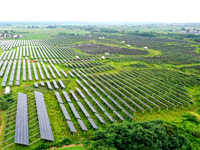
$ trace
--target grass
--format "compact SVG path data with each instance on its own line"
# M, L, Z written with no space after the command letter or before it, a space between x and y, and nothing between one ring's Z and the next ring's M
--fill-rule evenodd
M81 146L73 146L73 147L59 148L57 149L60 150L86 150Z
M77 130L77 133L73 135L70 131L65 119L63 115L57 100L55 97L54 91L50 91L45 87L40 87L40 81L36 81L33 76L33 81L28 81L28 77L26 82L22 82L22 78L21 76L20 86L18 87L14 85L12 88L13 95L19 92L30 94L34 91L39 91L43 93L51 126L54 134L55 142L61 141L64 137L69 137L74 142L80 142L84 139L90 140L90 138L94 135L94 131L85 117L73 98L70 94L69 90L76 91L76 87L78 87L83 91L79 86L75 80L77 77L74 78L70 77L68 73L71 70L68 66L67 68L63 65L54 65L58 68L61 68L68 74L69 78L56 78L63 81L66 87L65 91L69 94L72 101L81 116L84 120L86 125L90 130L87 132L82 132L78 123L76 119L72 113L69 106L67 102L65 101L63 96L61 96L64 102L65 107L69 112L71 118ZM195 113L198 107L197 102L199 99L199 92L200 86L190 87L187 89L193 94L192 99L195 101L194 105L183 107L180 106L175 109L171 108L169 110L163 109L159 111L158 110L150 112L141 113L137 113L133 116L136 118L136 121L144 121L148 120L161 119L165 121L169 121L180 118L183 114L188 112ZM50 39L61 32L69 34L88 34L89 32L83 29L63 29L65 28L48 29L43 27L38 29L14 29L16 33L23 34L24 36L23 40L34 39ZM159 69L163 68L163 65L157 64L150 64L146 62L132 59L134 60L127 62L123 62L117 63L109 59L100 62L102 62L104 66L110 65L116 68L105 72L108 73L115 73L120 71L120 69L137 69L137 67L141 69L140 66L144 66L144 68L154 68ZM104 126L100 123L86 104L80 96L76 93L81 100L83 104L89 112L91 116L98 125L100 129L105 129L106 125ZM141 57L151 57L163 55L161 51L152 49L148 49L149 54L142 56L131 56L132 58ZM96 105L88 95L84 92L87 98L91 103L98 111L101 116L110 124L110 123L102 111L98 109ZM178 72L180 72L179 68L187 65L178 65L175 67L171 64L163 64L167 68ZM84 150L83 146L74 146L72 147L60 148L58 149L75 150ZM124 45L118 42L120 44L105 44L105 45L121 47L122 48L127 48L125 43ZM94 40L90 41L79 41L75 44L88 43L92 42L99 45L99 43ZM6 111L1 112L0 119L0 125L1 123L1 117L6 118ZM32 84L35 82L39 83L39 88L34 88ZM11 147L10 149L23 148L22 146L19 145ZM118 123L120 121L116 119L117 117L113 115L111 110L108 109L108 112L112 114ZM137 49L144 50L144 47L140 47L130 46ZM93 94L96 99L100 100L90 89L89 91ZM42 142L39 142L29 148L33 148ZM76 52L83 54L81 50L76 49ZM159 32L165 32L164 29L159 28ZM0 91L1 93L5 90L0 86ZM101 101L99 102L105 107L107 106ZM152 27L149 31L156 31ZM134 28L136 29L131 29L131 31L139 29L140 28ZM198 65L198 64L191 64L187 66ZM0 78L0 83L2 82L3 78ZM123 57L121 54L116 57ZM62 91L57 90L61 95ZM37 68L37 72L39 76L39 72ZM46 68L48 63L45 63ZM190 71L186 71L187 74ZM107 98L104 95L103 98ZM111 104L113 103L108 100ZM0 139L2 140L3 135ZM142 31L147 31L143 29ZM54 80L53 79L49 80L50 81ZM15 79L13 83L15 84ZM60 72L60 69L57 70Z

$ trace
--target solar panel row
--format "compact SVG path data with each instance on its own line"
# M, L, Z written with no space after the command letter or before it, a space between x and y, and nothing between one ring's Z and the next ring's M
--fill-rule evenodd
M28 123L28 116L27 99L27 95L22 93L18 93L17 110L16 120L15 137L15 143L17 143L25 145L29 145L29 140Z
M51 79L49 74L43 62L41 60L41 63L45 72L47 79Z
M24 58L23 63L23 81L26 81L26 62Z
M18 61L17 75L16 78L16 85L20 86L19 85L20 83L20 79L21 67L21 61Z
M65 87L64 83L60 80L58 80L59 83L62 88L64 89Z
M37 70L35 64L36 63L32 63L34 73L35 79L35 80L39 80Z
M29 80L32 81L32 76L31 69L30 60L28 60L28 72Z
M37 64L41 78L42 79L44 80L45 78L43 73L39 62L37 62Z
M10 60L7 68L5 74L1 85L4 87L5 87L8 77L11 67L12 63L12 60Z
M35 91L35 95L36 105L37 109L38 119L40 130L41 139L50 140L50 141L54 141L53 133L52 132L50 123L48 115L46 108L45 102L44 100L43 93Z
M50 69L51 74L55 80L56 77L51 67L48 65L49 71Z
M59 88L56 81L52 80L54 86L57 91Z
M63 74L66 78L68 78L67 74L61 69L60 69Z
M12 87L14 78L16 67L17 61L15 59L14 61L11 73L9 83L10 87L11 85Z

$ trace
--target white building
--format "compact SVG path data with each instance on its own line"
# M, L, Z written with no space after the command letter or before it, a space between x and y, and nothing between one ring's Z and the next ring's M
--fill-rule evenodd
M11 93L11 88L9 86L5 88L4 94L8 94Z
M105 56L102 56L101 59L104 60L106 59Z

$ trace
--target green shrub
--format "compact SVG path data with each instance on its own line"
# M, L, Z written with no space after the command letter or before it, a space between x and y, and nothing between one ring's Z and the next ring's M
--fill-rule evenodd
M200 116L200 108L199 109L198 107L197 112Z
M184 113L182 117L183 121L189 121L195 123L200 123L200 121L196 118L198 117L189 113L185 113L185 115Z
M5 100L0 100L0 110L2 111L8 109L9 106L7 101Z
M62 144L69 145L73 142L72 141L70 138L66 137L62 140Z
M57 146L58 147L62 147L63 144L62 143L58 143Z
M192 149L192 148L189 141L186 137L186 136L182 134L177 132L176 128L170 124L161 120L155 120L153 121L138 122L130 123L116 124L110 125L104 130L100 130L95 132L95 135L93 139L95 142L91 145L93 145L93 149L98 149L115 148L119 150L140 149L146 149L144 150L153 149L185 149L189 150Z

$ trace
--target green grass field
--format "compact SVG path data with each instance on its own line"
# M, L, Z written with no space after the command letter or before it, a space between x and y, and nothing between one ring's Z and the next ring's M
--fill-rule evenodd
M25 146L18 144L14 144L5 149L47 149L54 146L58 149L74 150L85 149L81 146L77 146L64 148L58 148L63 145L77 144L81 143L89 150L94 143L92 141L96 132L87 118L70 92L70 90L73 90L98 127L100 131L104 131L107 127L112 124L132 122L149 121L159 119L176 125L181 122L184 114L190 113L200 119L200 113L199 109L200 103L200 78L199 80L200 64L199 43L195 42L193 38L185 38L182 40L178 40L167 34L170 33L177 34L173 30L181 30L180 26L173 27L159 26L143 26L131 27L127 26L115 27L107 27L108 31L103 27L95 27L92 29L87 29L90 27L71 26L63 28L59 27L50 29L43 25L36 29L28 28L22 26L0 27L0 32L13 30L17 34L22 34L24 38L15 40L33 41L37 40L42 43L33 45L35 51L31 50L34 56L33 60L28 56L31 61L32 82L28 78L28 65L26 62L26 81L22 80L23 72L23 61L21 65L20 86L14 84L11 88L15 103L11 104L10 108L16 108L16 99L18 92L24 93L28 95L28 101L31 105L28 108L28 112L29 120L37 116L37 110L31 111L32 107L35 107L34 95L33 91L38 91L43 93L50 122L55 141L39 140L29 146ZM48 66L52 65L48 62L44 62L43 54L46 59L59 59L57 60L72 59L67 62L68 66L65 66L66 62L53 64L63 76L58 76L52 67L52 69L56 76L56 79L50 74L51 79L41 79L37 63L43 60L45 66L49 72ZM0 138L1 144L0 149L9 145L14 141L2 143L6 138L3 136L7 133L12 132L10 136L14 136L14 129L11 125L6 126L6 122L9 117L9 109L5 109L0 112ZM199 149L198 141L200 137L199 122L193 126L196 129L195 134L189 121L183 123L187 129L182 133L186 133L192 144L194 149ZM72 133L62 112L54 91L58 91L62 98L64 107L66 108L77 131L76 133ZM88 132L83 132L67 101L62 94L62 90L66 91L80 116L88 129ZM49 90L47 86L43 87L40 85L40 81L46 82L46 80L52 82L54 79L58 84L58 80L62 80L66 88L62 89L60 85L58 89ZM80 89L86 97L90 104L94 106L98 113L107 123L104 125L101 123L85 100L78 92L76 88ZM103 60L101 58L106 50L109 46L120 48L124 51L120 54L112 53ZM29 136L35 136L29 142L39 139L39 128L36 126L30 127L32 123L29 123L29 130L36 128ZM130 49L135 49L148 52L144 55L127 55L125 51ZM116 121L116 123L111 121L93 99L96 99ZM83 44L94 53L88 54L82 49L77 46ZM36 64L36 70L39 76L39 80L35 80L32 63ZM9 98L4 98L3 93L5 88L0 86L1 101L8 101ZM86 87L93 97L93 98L80 86L76 80L78 80ZM5 84L8 86L9 80L11 76L12 66ZM128 112L136 119L131 119L125 114L123 110ZM125 120L120 119L113 111L119 112ZM60 70L61 68L67 73L68 78L64 77ZM80 59L86 61L73 61L77 55ZM134 35L137 29L140 33L145 35ZM158 37L148 37L155 32ZM76 77L71 77L68 71L71 71ZM39 88L34 87L35 82L39 83ZM125 103L131 106L136 112L132 111ZM134 102L140 105L144 110L136 106ZM39 63L42 68L42 72L45 76L45 71L40 63ZM1 84L4 79L4 74L0 79ZM114 111L109 107L107 103L114 107ZM16 83L16 70L13 82ZM81 78L74 73L73 70L79 74ZM17 46L11 49L17 51ZM102 45L102 49L95 45ZM34 51L38 57L36 61ZM95 46L86 46L91 43ZM148 45L147 51L143 48ZM118 103L121 107L118 106L112 99ZM22 55L22 60L27 57ZM95 90L101 95L95 94ZM37 51L41 56L40 60ZM125 40L123 45L121 40ZM16 122L12 122L13 127ZM104 93L105 91L111 98ZM69 138L66 142L63 140ZM38 125L37 121L33 122ZM131 47L127 47L128 43ZM4 59L0 71L4 63ZM5 69L9 68L5 65ZM102 99L108 101L106 103ZM73 65L73 68L68 65ZM192 25L188 28L194 27ZM98 37L104 37L103 39ZM23 45L19 47L23 48ZM0 54L2 54L2 48Z

